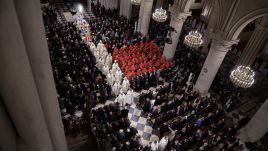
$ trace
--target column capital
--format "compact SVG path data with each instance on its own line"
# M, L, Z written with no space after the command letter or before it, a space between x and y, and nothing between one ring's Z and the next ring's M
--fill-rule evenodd
M211 47L212 47L216 48L214 50L227 52L228 51L230 50L233 45L238 43L239 42L238 38L237 40L231 40L227 39L223 36L221 35L223 34L218 34L212 33L212 43Z

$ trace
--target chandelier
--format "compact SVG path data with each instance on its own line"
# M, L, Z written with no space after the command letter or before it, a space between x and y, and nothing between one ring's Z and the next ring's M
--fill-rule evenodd
M140 5L141 4L141 0L131 0L131 3L134 5Z
M254 82L254 76L255 74L253 70L248 66L238 66L236 69L231 72L230 78L233 83L237 86L243 88L248 88L252 86Z
M152 15L152 17L155 21L160 22L165 22L167 19L167 15L166 10L165 10L161 8L157 9L155 9L155 11Z
M197 30L195 31L188 32L190 33L185 37L184 42L184 44L191 48L195 48L195 49L199 48L202 44L203 43L202 36Z

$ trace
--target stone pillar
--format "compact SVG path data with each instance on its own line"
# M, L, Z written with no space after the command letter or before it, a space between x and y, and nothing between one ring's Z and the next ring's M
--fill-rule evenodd
M43 25L42 16L40 10L40 3L37 1L31 2L30 6L28 0L21 0L15 3L16 6L19 20L23 36L32 70L38 92L40 100L46 120L48 128L54 149L58 151L67 150L67 146L65 138L64 130L61 118L59 106L57 98L57 94L55 86L49 54L48 48L45 35L45 31Z
M20 23L18 19L17 13L20 12L14 3L23 3L18 1L2 0L0 3L1 6L6 6L1 9L0 17L5 21L0 23L0 28L5 30L0 30L0 37L1 41L0 50L0 92L2 96L4 104L15 128L18 136L22 140L20 146L20 151L54 151L46 121L41 104L40 105L39 93L36 85L28 55L26 50L28 46L25 43L24 36L21 30ZM34 24L36 20L28 16L24 16L24 20ZM23 5L34 5L28 7L35 7L35 2L31 1ZM38 11L31 10L33 14L41 12L39 7ZM37 34L35 38L39 39L40 35ZM39 74L40 76L45 78L47 76ZM41 16L37 19L41 21ZM32 30L28 30L27 32L32 32ZM40 8L40 3L38 3L38 4ZM36 26L39 26L38 22Z
M89 11L91 12L91 0L87 0L88 10Z
M120 5L119 16L123 16L124 14L124 8L125 0L120 0Z
M210 2L211 4L211 12L209 18L206 17L206 19L210 19L206 21L208 21L208 23L207 28L205 33L204 36L203 41L203 45L202 52L204 53L208 53L209 50L208 47L212 40L212 37L211 36L214 31L214 28L217 22L217 18L219 13L219 10L217 10L213 9L215 2L216 1L208 0L207 1L206 3Z
M111 7L112 11L113 9L117 9L118 7L118 0L111 0Z
M108 6L108 0L103 0L104 5L105 9L106 9L110 8Z
M125 7L125 15L124 16L128 19L130 19L132 14L132 5L130 0L126 0Z
M141 6L139 14L138 31L139 32L141 32L143 36L147 36L148 31L151 17L152 13L153 0L142 0L141 2Z
M1 97L0 99L0 135L0 147L1 151L18 151L17 144L18 144L16 139L16 131L13 126L12 123L11 119L10 119L8 114L2 102Z
M268 17L264 17L260 19L259 19L257 23L256 24L255 29L246 46L236 64L237 66L242 65L252 65L256 58L258 54L264 47L267 41L268 35Z
M257 141L268 132L268 117L267 119L268 111L268 99L266 99L266 101L264 103L255 114L246 126L240 130L240 132L239 137L241 141L246 142L255 142Z
M179 37L180 37L183 24L187 17L188 15L189 17L191 13L187 12L189 13L185 13L173 14L171 15L171 19L170 26L174 28L175 32L174 30L171 34L172 44L165 43L164 52L163 50L163 55L166 59L171 60L172 60L175 54L177 46L179 41Z
M202 20L206 23L209 23L210 18L212 13L213 5L213 0L205 0L204 3L202 11L201 16L200 16Z
M194 87L194 90L199 92L204 95L206 95L223 61L225 56L230 49L231 49L232 45L236 44L239 41L234 41L226 40L220 37L219 34L215 35L214 34L213 37L212 44L204 64L198 78L196 83Z

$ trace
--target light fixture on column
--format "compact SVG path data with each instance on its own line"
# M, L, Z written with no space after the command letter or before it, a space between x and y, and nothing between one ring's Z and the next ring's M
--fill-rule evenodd
M136 5L140 5L141 4L141 0L131 0L131 4Z
M188 35L186 36L184 40L184 44L191 48L195 48L196 49L200 47L203 43L202 37L201 32L200 34L197 30L195 31L190 31Z
M255 74L253 70L248 66L238 66L236 69L231 72L230 78L233 83L237 86L243 88L248 88L252 86L254 82L254 76Z
M155 21L160 22L165 22L167 19L167 15L166 10L162 9L162 7L158 9L155 9L154 14L153 12L152 17Z

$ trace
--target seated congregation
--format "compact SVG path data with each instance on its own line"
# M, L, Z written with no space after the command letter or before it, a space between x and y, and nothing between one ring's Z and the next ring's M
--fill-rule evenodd
M161 150L177 151L196 150L203 151L212 150L231 151L240 147L239 140L235 135L241 126L226 124L224 113L215 96L201 97L197 92L193 91L193 84L197 77L196 76L200 71L204 59L198 51L193 51L180 42L173 62L168 61L164 58L158 44L162 45L159 41L163 40L162 32L153 35L154 39L149 39L134 31L134 22L118 15L118 10L107 10L99 4L92 4L92 11L97 19L88 21L88 31L83 31L76 21L65 24L57 21L57 14L54 7L43 7L44 24L49 29L46 33L58 96L63 121L66 135L76 135L82 129L91 129L101 150L124 151L152 151ZM142 139L136 128L132 127L128 116L130 105L142 110L153 129L159 132L159 139L143 144ZM85 35L89 36L90 40L84 39ZM188 31L181 31L183 36ZM185 26L190 26L186 22Z

